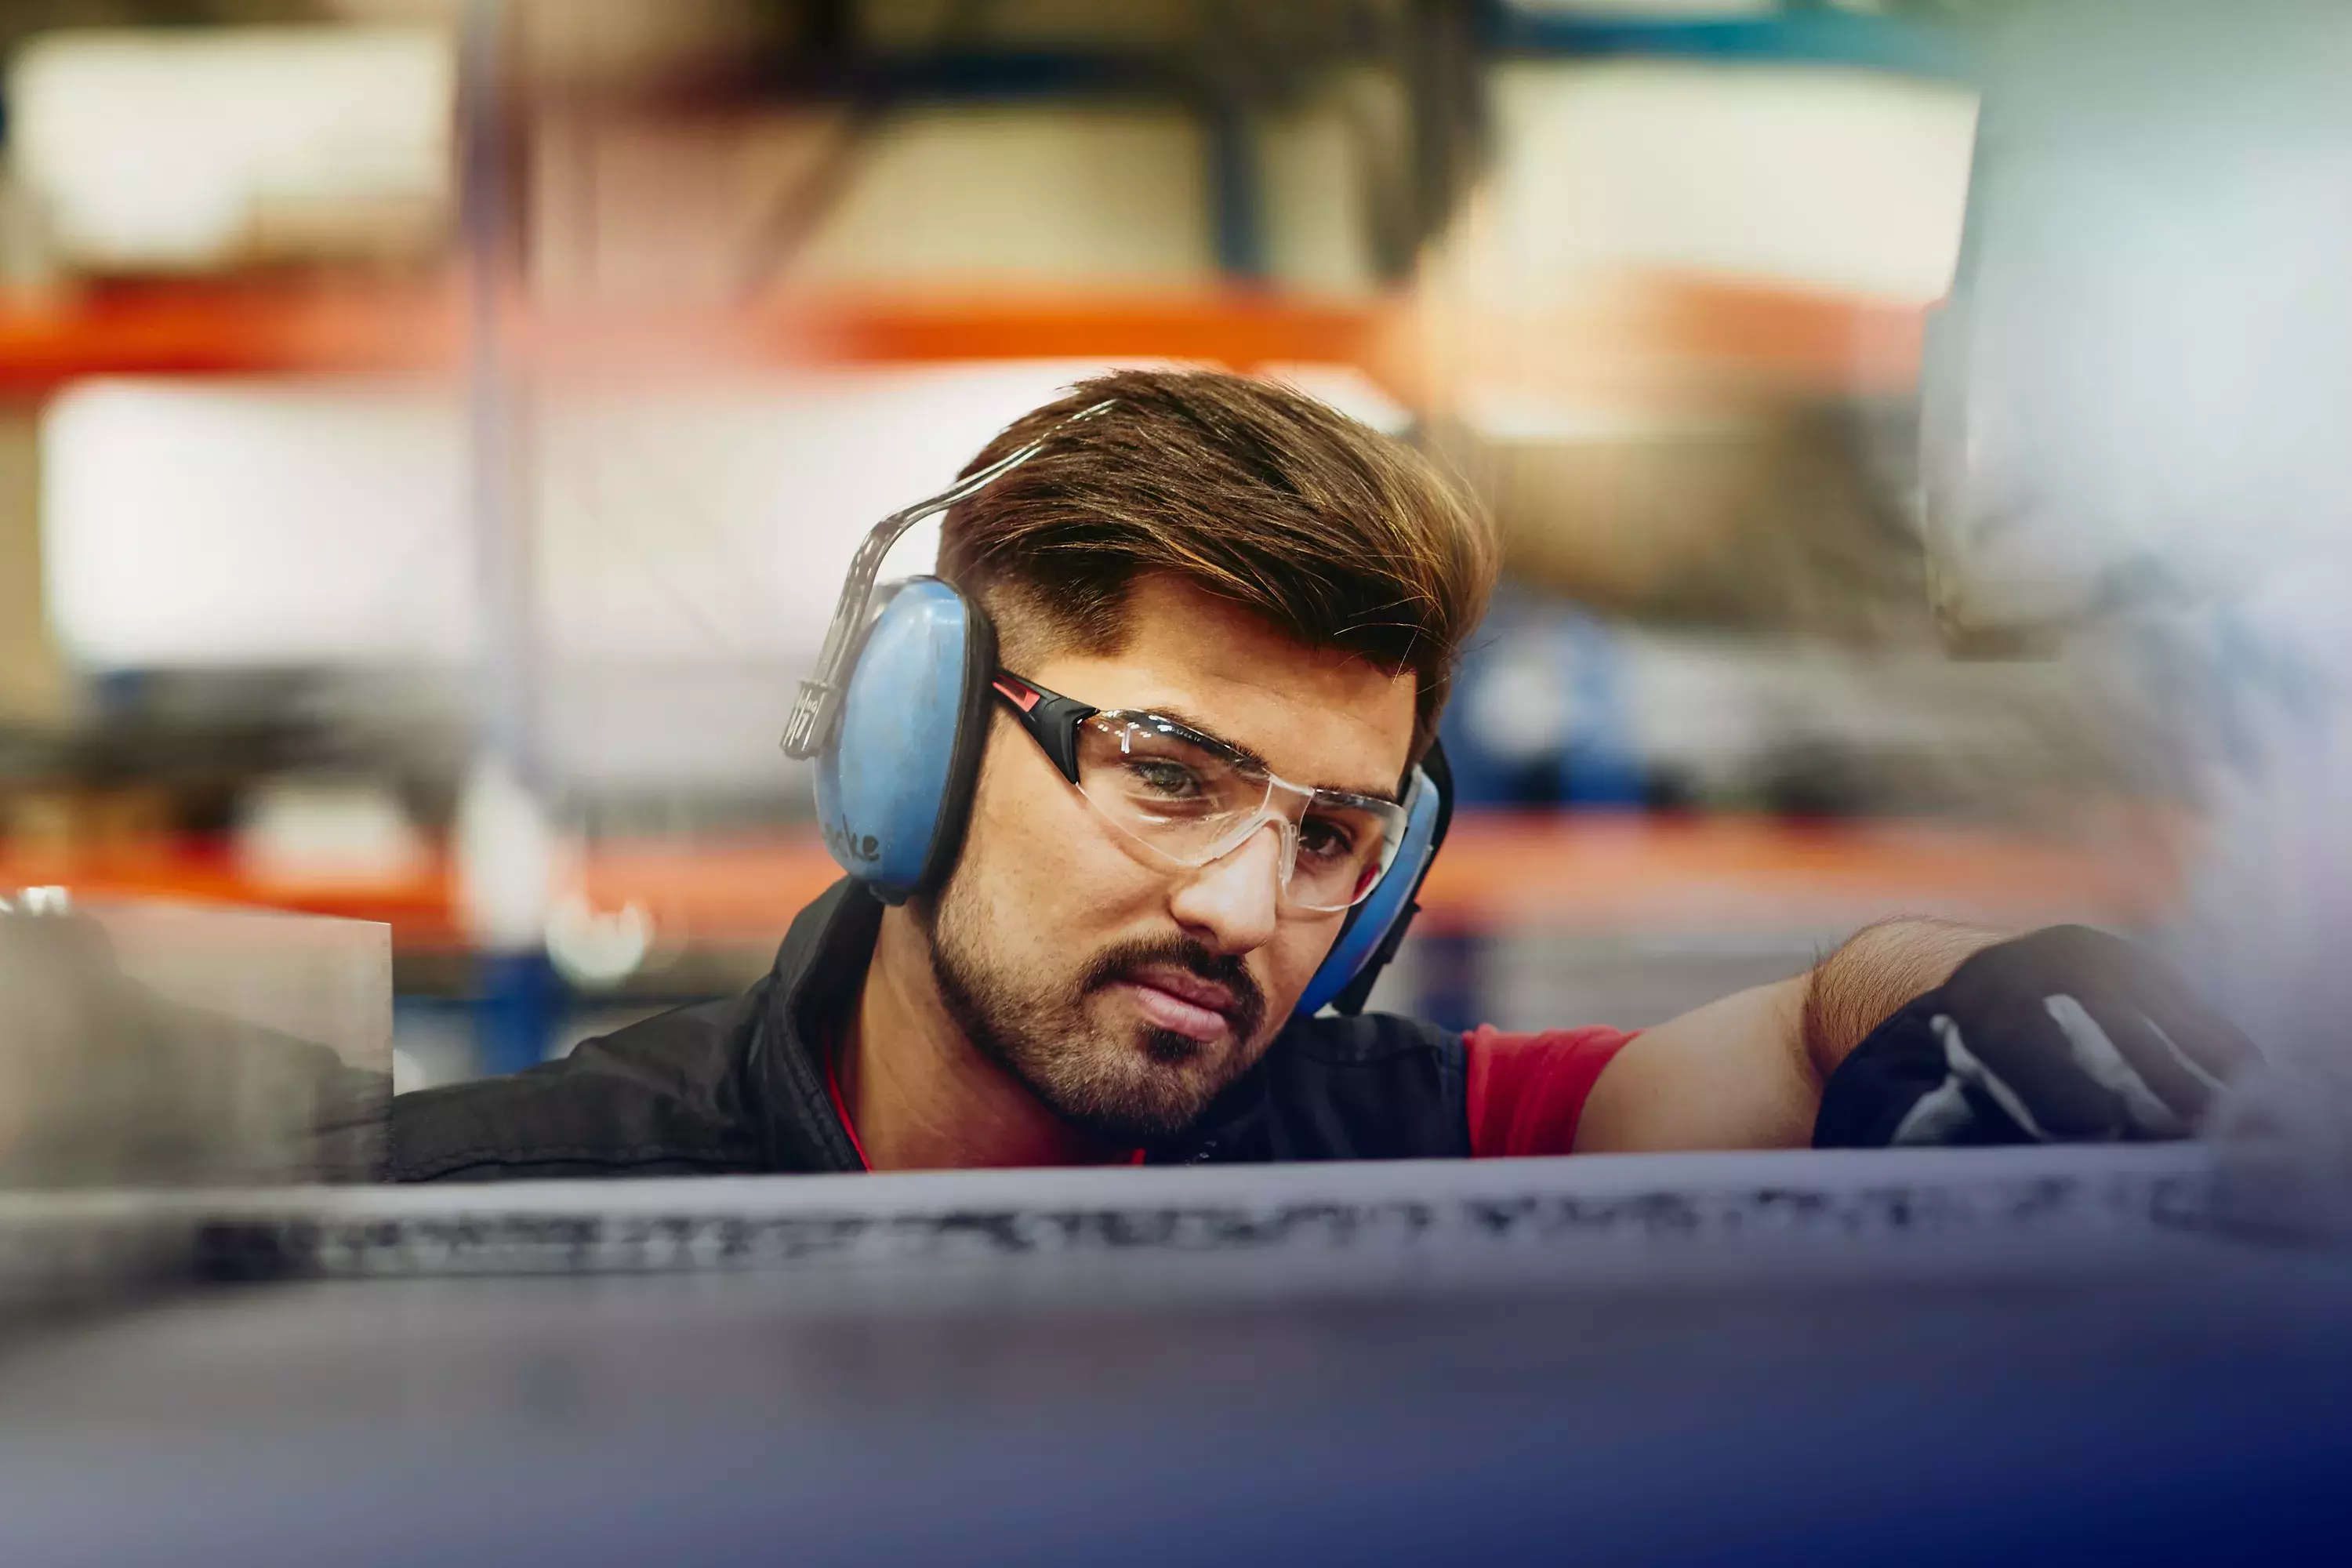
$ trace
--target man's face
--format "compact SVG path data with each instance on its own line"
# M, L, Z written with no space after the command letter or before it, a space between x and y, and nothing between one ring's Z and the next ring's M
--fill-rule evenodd
M1178 1132L1262 1055L1330 948L1345 915L1287 910L1279 894L1281 837L1270 823L1225 858L1197 868L1169 863L1099 815L1011 718L999 710L984 758L964 852L931 920L933 969L947 1004L973 1044L1025 1083L1055 1114L1112 1143L1145 1142ZM1299 784L1376 795L1392 795L1409 755L1415 708L1414 677L1385 674L1354 657L1301 647L1244 611L1171 578L1146 577L1129 591L1125 646L1114 654L1052 653L1010 668L1046 689L1100 709L1158 711L1257 754L1275 773Z

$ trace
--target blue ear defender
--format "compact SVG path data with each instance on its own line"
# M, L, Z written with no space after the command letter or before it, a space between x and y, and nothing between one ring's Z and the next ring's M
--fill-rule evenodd
M1348 1016L1360 1013L1381 973L1396 954L1419 907L1415 900L1450 825L1453 795L1451 776L1441 747L1433 742L1428 755L1413 770L1405 798L1408 823L1396 856L1370 894L1351 909L1328 954L1302 994L1293 1012L1297 1017L1311 1016L1328 1005Z
M955 864L988 731L995 637L985 612L940 578L919 577L894 586L856 653L835 734L816 757L815 789L821 833L835 859L889 904L937 888Z
M801 684L782 744L788 756L814 761L819 828L834 859L887 904L934 891L947 879L961 852L979 770L992 720L996 635L985 611L951 584L929 575L877 589L879 569L890 547L915 523L955 506L1038 453L1055 432L1048 432L935 496L883 520L859 545L814 674ZM1302 994L1295 1013L1305 1017L1329 1005L1349 1015L1360 1011L1381 969L1391 960L1418 906L1413 901L1450 823L1453 787L1441 750L1434 745L1408 781L1407 826L1397 853L1371 893L1349 910L1331 950ZM1074 414L1064 425L1097 416L1113 405L1105 401Z
M890 548L917 522L951 509L1038 453L1054 432L1048 432L921 502L888 516L872 529L855 553L813 675L802 682L781 743L787 755L814 762L820 829L830 852L845 870L892 904L940 885L957 858L989 723L995 636L984 610L935 576L918 578L877 592L877 580ZM1112 405L1104 401L1072 415L1063 425L1097 416Z

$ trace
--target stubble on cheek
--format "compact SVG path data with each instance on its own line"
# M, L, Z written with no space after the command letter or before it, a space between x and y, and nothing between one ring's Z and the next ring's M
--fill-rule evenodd
M1051 797L1017 802L1018 790L985 765L964 856L931 910L915 911L931 943L934 976L948 1010L974 1047L1023 1083L1055 1115L1111 1142L1149 1143L1178 1134L1261 1057L1273 1033L1266 994L1240 956L1220 956L1154 916L1164 880L1159 868L1137 864L1055 774ZM1235 999L1226 1035L1209 1043L1152 1026L1116 988L1119 977L1154 962L1176 964L1227 988ZM1152 935L1110 941L1108 933L1156 927Z
M1115 943L1094 951L1085 964L1023 957L1026 943L1005 927L997 910L952 881L929 921L934 972L942 1000L972 1047L1029 1089L1055 1116L1111 1145L1155 1143L1181 1133L1263 1053L1265 1005L1263 993L1239 960L1222 960L1182 937ZM1231 1034L1211 1043L1152 1026L1118 999L1117 979L1141 963L1176 962L1231 987L1237 998Z

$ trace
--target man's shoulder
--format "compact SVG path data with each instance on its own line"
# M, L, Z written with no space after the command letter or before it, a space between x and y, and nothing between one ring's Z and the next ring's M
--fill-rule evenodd
M579 1045L566 1057L515 1075L406 1093L393 1100L389 1157L391 1178L403 1181L532 1179L712 1173L761 1169L765 1159L744 1071L767 984L737 996L667 1011Z

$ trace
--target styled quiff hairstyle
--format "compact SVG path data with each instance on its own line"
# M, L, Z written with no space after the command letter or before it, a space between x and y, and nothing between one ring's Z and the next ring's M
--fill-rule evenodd
M1461 644L1483 615L1497 567L1492 527L1418 453L1298 392L1272 382L1211 371L1133 370L1097 376L1013 423L971 460L970 473L1042 437L1039 453L948 514L942 528L939 574L987 605L1014 642L1034 628L1090 651L1113 652L1124 642L1126 594L1138 577L1162 574L1244 607L1302 646L1352 653L1388 673L1413 672L1418 690L1412 756L1426 751L1449 691ZM1110 405L1081 420L1072 416L1100 403Z

